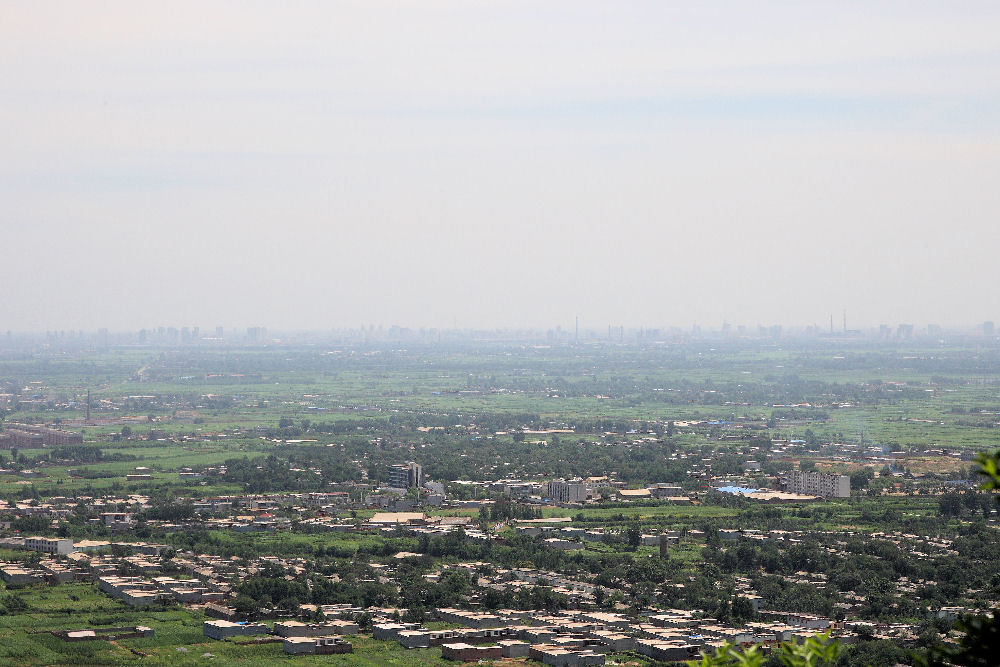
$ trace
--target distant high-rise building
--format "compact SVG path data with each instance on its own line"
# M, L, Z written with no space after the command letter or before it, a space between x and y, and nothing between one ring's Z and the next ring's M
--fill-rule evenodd
M985 321L982 326L983 334L986 336L993 336L995 332L995 325L993 321Z
M399 488L406 489L414 487L421 487L424 481L422 467L419 463L412 462L390 466L389 471L389 486L393 488Z
M785 490L790 493L830 497L846 498L850 496L850 477L846 475L827 474L816 472L805 472L797 470L791 470L786 473L785 482Z
M586 501L589 495L587 486L580 480L573 480L569 481L559 480L555 480L548 483L548 497L555 502L560 502L573 503Z

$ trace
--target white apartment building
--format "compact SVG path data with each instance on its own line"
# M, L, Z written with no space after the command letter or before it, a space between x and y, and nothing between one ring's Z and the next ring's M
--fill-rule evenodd
M62 539L33 536L25 539L24 545L26 549L51 554L65 555L74 552L74 544L72 539Z
M826 474L814 471L808 472L793 470L786 473L786 492L827 497L845 498L850 497L850 476L844 475Z

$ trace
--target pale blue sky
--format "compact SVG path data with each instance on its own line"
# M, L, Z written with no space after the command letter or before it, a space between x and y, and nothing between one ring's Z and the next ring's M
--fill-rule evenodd
M364 2L1 3L0 13L0 229L4 243L0 330L176 325L314 328L397 323L412 326L568 326L579 313L585 326L746 323L823 324L846 307L854 324L1000 321L997 266L1000 150L1000 6L992 2L759 3L585 2Z

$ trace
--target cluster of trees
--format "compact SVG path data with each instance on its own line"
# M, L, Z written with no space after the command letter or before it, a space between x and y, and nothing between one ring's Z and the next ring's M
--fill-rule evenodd
M542 512L540 508L514 502L508 496L500 496L492 505L480 507L479 518L481 523L514 520L526 520L542 518Z
M12 528L26 535L43 533L48 531L51 526L51 518L40 516L22 516L12 521Z
M138 459L135 455L117 452L109 454L97 447L89 445L56 446L49 452L42 452L30 457L16 448L10 449L10 464L21 469L36 466L50 462L64 462L69 461L74 463L93 464L120 461L134 461ZM115 476L120 476L120 474L107 471L88 470L86 468L75 472L80 476L91 478L97 478ZM4 453L0 451L0 465L4 464L6 460Z
M196 513L193 504L189 502L178 503L177 502L162 503L154 504L147 508L142 514L141 519L145 520L182 521L189 520L195 517Z
M838 556L818 537L787 546L743 540L725 547L711 541L702 554L705 560L724 573L751 576L757 591L770 607L794 609L830 615L843 593L851 593L864 597L860 612L861 617L886 621L898 620L924 615L927 608L957 603L972 590L996 591L1000 576L1000 536L981 525L967 527L955 542L957 556L943 554L930 559L914 557L912 549L902 548L888 541L851 536L842 547L848 556ZM824 587L791 583L784 579L799 572L816 573L827 577ZM898 582L902 577L929 582L920 586L915 596L898 594Z
M942 494L939 499L939 508L942 515L950 517L966 517L980 513L986 520L996 508L994 496L970 490L964 493L954 492Z
M88 445L55 446L48 454L49 460L70 461L77 463L100 463L118 461L134 461L138 459L135 455L118 452L110 454L97 447Z
M234 590L236 597L234 603L238 613L248 617L263 609L294 611L303 603L322 604L348 603L359 606L400 606L409 610L408 618L420 620L428 610L443 607L469 607L469 599L475 597L484 608L546 609L554 611L568 607L568 599L545 586L524 587L516 592L477 587L468 573L447 569L436 581L430 581L424 576L433 568L434 560L428 557L413 557L394 562L396 585L377 583L379 577L367 564L353 559L336 559L313 564L314 569L304 576L287 579L285 570L272 564L265 565L259 573L238 583Z
M301 604L350 604L358 606L402 606L419 614L428 609L444 606L456 606L463 603L463 595L470 591L471 584L468 575L454 571L445 572L436 583L422 577L430 568L432 562L419 559L408 559L397 564L398 592L395 585L378 583L378 575L365 563L352 560L338 559L324 564L303 576L288 579L284 570L277 565L267 564L256 574L238 583L234 589L235 595L234 605L239 615L250 616L263 609L275 609L296 612Z
M550 588L543 586L532 586L512 591L507 589L485 588L479 594L479 600L484 607L491 610L504 609L519 609L523 610L542 609L552 612L568 608L570 602L566 596L555 592Z
M260 493L274 491L313 491L323 489L325 485L324 477L311 470L300 468L293 470L296 466L287 458L281 458L274 454L252 459L245 457L225 460L226 473L219 476L220 480L229 483L239 483L247 493Z
M10 593L0 597L0 615L14 615L26 613L30 608L27 602L19 595L15 593Z

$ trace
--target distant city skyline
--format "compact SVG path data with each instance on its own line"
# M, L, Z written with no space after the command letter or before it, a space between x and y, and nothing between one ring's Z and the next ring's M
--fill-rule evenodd
M944 333L983 335L990 337L997 335L996 323L991 319L972 323L901 322L851 326L836 326L808 324L757 323L753 324L724 322L716 325L696 323L682 324L609 324L603 327L580 326L576 328L559 323L534 326L458 327L408 326L404 324L363 323L352 326L317 328L301 328L257 325L248 327L228 326L173 325L139 327L119 330L103 327L97 329L63 328L40 330L17 330L0 328L0 335L73 337L132 336L150 340L173 338L186 341L237 340L263 341L287 335L375 335L385 337L397 335L422 335L436 332L460 335L481 333L540 334L554 334L563 339L579 338L592 340L663 336L692 334L769 336L796 335L835 336L876 334L887 338Z

